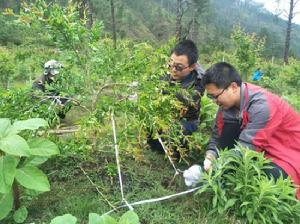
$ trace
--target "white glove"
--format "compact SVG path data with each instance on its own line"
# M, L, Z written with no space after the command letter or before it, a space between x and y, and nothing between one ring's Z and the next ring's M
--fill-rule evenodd
M207 171L211 169L212 165L212 161L209 159L205 159L204 162L204 170Z
M201 178L202 174L202 170L200 166L198 165L193 165L188 169L184 171L183 176L185 179L185 183L187 187L192 186L197 184Z

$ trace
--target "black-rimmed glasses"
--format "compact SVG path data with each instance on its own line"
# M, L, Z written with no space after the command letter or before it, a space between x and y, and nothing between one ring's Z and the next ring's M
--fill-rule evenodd
M224 92L227 88L228 90L228 87L231 85L229 85L223 89L220 93L214 96L215 95L207 94L207 97L213 100L217 100L219 96L221 96Z
M172 63L168 63L168 68L171 69L175 68L176 71L181 72L185 69L189 67L189 65L185 67L184 67L181 65L179 65L174 63L170 64Z

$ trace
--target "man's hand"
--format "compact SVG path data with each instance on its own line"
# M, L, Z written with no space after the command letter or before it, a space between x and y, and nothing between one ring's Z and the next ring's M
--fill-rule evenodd
M212 167L212 161L209 159L205 159L203 163L204 163L204 169L205 171L209 171Z
M202 176L202 170L200 166L198 165L193 165L188 169L184 171L183 176L185 178L185 182L186 186L193 186L197 184L201 178Z
M181 118L185 116L187 114L188 108L184 107L180 109L180 116Z
M214 155L210 153L207 153L205 157L204 164L204 170L207 172L212 169L212 161L216 159Z

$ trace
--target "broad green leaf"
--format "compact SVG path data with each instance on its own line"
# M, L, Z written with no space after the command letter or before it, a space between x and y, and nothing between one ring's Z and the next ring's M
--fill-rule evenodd
M217 210L219 214L223 214L225 210L225 207L223 205L219 204L218 203Z
M11 155L20 156L29 156L29 147L26 141L21 137L17 135L10 135L0 140L0 149L6 153Z
M129 211L125 213L125 215L124 213L120 219L119 224L137 224L141 223L139 221L139 219L136 213L132 211Z
M11 126L11 123L9 119L5 118L1 118L0 121L0 139L6 136L8 130Z
M14 212L13 218L16 223L25 223L23 222L27 219L28 213L27 208L23 206L22 207L18 209L18 210Z
M251 206L252 202L244 202L239 206L242 207L250 204Z
M51 220L50 224L75 224L77 222L77 218L73 216L70 214L66 214L62 216L59 216Z
M202 194L202 193L207 191L209 187L209 185L205 185L201 187L195 194Z
M9 132L11 134L16 134L23 130L35 130L39 128L40 127L47 127L48 125L47 121L43 119L39 118L34 118L30 119L21 121L17 121L13 123Z
M0 194L0 220L4 219L10 212L12 210L13 206L13 197L12 192L10 192L6 194Z
M59 154L59 151L57 145L52 142L46 139L42 138L36 138L38 139L33 139L28 141L28 144L30 148L30 154L33 155L38 156L49 157L53 155Z
M89 224L117 224L117 221L115 219L108 215L104 215L100 216L94 213L90 213L89 216Z
M218 196L219 195L215 195L213 198L213 208L215 208L217 206Z
M258 214L261 220L259 221L261 221L265 224L266 224L266 219L263 214L259 213Z
M254 214L252 210L249 209L246 213L246 216L249 222L251 223L252 222L254 218Z
M89 213L89 220L88 224L99 224L101 220L101 216L95 213Z
M48 160L48 157L47 157L31 156L27 158L26 157L25 164L26 166L30 165L35 166L41 165L42 164Z
M229 199L228 201L227 199L224 210L226 210L234 205L237 200L238 199Z
M20 169L17 169L16 176L16 180L23 186L29 189L31 189L44 192L45 191L49 191L50 189L50 185L48 181L47 177L41 170L36 167L32 166L26 166Z
M12 156L6 155L8 156L1 156L0 159L0 193L2 193L4 194L9 192L13 183L14 177L15 179L16 168L18 164L18 159Z

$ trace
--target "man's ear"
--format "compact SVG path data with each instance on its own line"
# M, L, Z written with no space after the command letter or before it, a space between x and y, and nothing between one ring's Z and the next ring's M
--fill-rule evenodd
M232 82L230 85L234 91L239 91L239 87L237 83L236 82Z
M189 66L190 71L193 71L196 67L196 63L193 64Z

